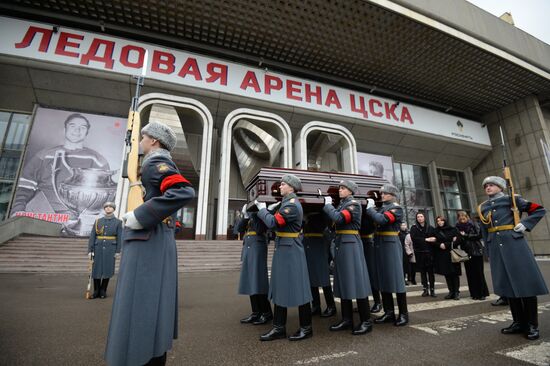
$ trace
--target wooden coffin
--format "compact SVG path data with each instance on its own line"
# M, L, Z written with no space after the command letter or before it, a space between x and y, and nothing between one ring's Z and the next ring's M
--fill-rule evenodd
M280 181L283 175L288 174L293 174L300 178L302 185L302 191L296 192L303 207L305 212L317 211L323 206L324 200L318 195L318 189L321 190L322 195L331 195L336 206L339 202L339 182L346 179L354 181L359 186L359 192L354 195L356 199L360 200L362 205L366 205L366 198L372 198L379 202L380 198L379 189L383 184L388 183L385 179L379 177L336 172L326 172L299 170L281 168L263 167L256 175L246 187L249 202L247 206L250 211L257 211L254 201L266 202L268 204L283 200L279 190Z

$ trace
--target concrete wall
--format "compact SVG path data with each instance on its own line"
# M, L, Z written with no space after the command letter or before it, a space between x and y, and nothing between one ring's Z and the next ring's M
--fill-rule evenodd
M502 164L502 150L499 146L501 142L499 126L502 125L508 152L508 161L517 193L530 201L536 202L550 209L550 175L543 152L541 142L541 138L548 144L550 140L549 128L536 97L530 96L509 105L499 110L486 115L483 119L488 127L493 148L492 152L472 171L475 184L477 203L483 202L486 198L481 185L482 180L489 175L503 175ZM546 215L528 236L529 242L535 254L550 254L550 215Z

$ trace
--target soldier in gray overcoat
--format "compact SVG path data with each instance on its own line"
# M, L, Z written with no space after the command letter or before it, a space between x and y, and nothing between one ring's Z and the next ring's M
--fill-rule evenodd
M114 275L115 269L115 258L120 253L122 237L122 221L113 216L117 205L113 202L105 202L104 207L105 216L97 219L91 231L88 246L88 257L93 258L92 277L94 280L94 290L92 298L105 298L109 280Z
M239 233L243 233L243 245L241 257L241 269L238 294L249 295L252 311L250 315L240 320L241 323L258 325L267 323L273 319L271 307L268 298L269 284L267 262L268 250L267 227L258 217L256 212L247 213L245 204L242 210L242 217L236 224L235 231Z
M278 210L273 215L268 211L265 203L256 201L256 205L259 209L258 216L270 229L275 230L276 237L275 242L275 251L272 262L271 277L269 296L274 304L274 315L273 328L259 338L263 341L269 341L286 337L287 307L299 307L300 329L288 339L294 341L301 340L312 336L312 320L310 303L312 299L306 259L300 232L302 227L303 215L302 207L295 193L301 189L301 182L299 178L288 173L281 178L280 190L283 200Z
M388 323L392 322L397 326L407 325L409 321L406 298L406 291L402 260L403 252L400 240L398 234L403 215L402 207L396 202L398 198L399 194L398 188L390 184L384 184L380 190L383 204L381 208L376 210L374 200L368 198L366 212L370 219L375 223L376 227L374 243L375 247L375 257L378 283L378 287L382 294L382 298L384 313L381 317L375 319L375 323ZM396 293L397 300L399 311L399 317L395 318L394 305L392 293Z
M478 206L478 214L482 223L481 227L489 258L494 290L497 295L508 298L513 320L511 325L501 330L503 334L525 333L528 340L535 340L539 338L537 301L537 296L548 294L548 289L532 252L524 236L525 231L531 231L546 213L543 207L535 203L527 201L519 196L514 197L520 214L527 213L527 217L522 218L518 225L514 223L511 198L503 193L506 188L506 181L502 178L495 175L484 178L483 187L489 199Z
M339 191L340 203L337 209L333 208L331 195L324 197L325 203L323 210L334 224L336 231L336 252L334 260L334 288L335 296L341 298L342 319L338 324L332 325L329 329L333 331L352 329L352 334L356 335L365 334L372 331L372 326L368 301L368 296L372 293L368 271L364 255L362 243L359 232L361 225L362 210L359 201L355 200L353 196L358 190L356 183L349 180L339 182ZM352 299L356 299L361 323L354 329L353 324L353 316Z
M371 313L379 313L382 309L380 292L378 288L377 272L375 257L374 236L375 226L373 221L366 215L362 215L361 222L361 227L360 231L364 254L367 266L374 303L370 309Z
M312 315L319 315L322 317L329 317L336 314L336 310L332 288L330 281L329 258L330 233L326 230L327 226L326 219L322 213L312 213L306 217L304 228L304 237L303 241L307 262L310 284L313 298L312 307ZM327 307L325 311L321 312L319 287L322 287L325 300Z
M125 221L123 252L114 300L105 355L105 359L110 366L161 365L166 363L166 353L172 346L173 339L177 339L178 321L178 273L176 244L174 236L176 212L195 197L195 192L189 181L180 174L169 153L176 145L176 135L167 125L153 121L142 129L140 146L145 155L141 170L141 180L145 190L144 202L133 211L127 212L123 217Z

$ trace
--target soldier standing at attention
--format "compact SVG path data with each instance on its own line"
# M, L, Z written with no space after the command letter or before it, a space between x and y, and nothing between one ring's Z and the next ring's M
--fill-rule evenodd
M524 231L531 231L534 227L546 213L545 209L516 195L515 199L520 215L525 212L529 215L515 226L513 215L511 197L502 193L506 186L506 181L502 178L494 175L484 178L483 187L488 197L487 201L478 206L478 213L482 223L482 235L487 246L494 289L494 293L508 299L513 320L511 325L501 330L502 334L509 334L524 333L529 340L535 340L539 338L537 296L548 294L548 289L529 246L524 236Z
M182 176L171 158L170 151L175 148L177 140L175 132L163 123L151 122L141 130L142 139L139 145L145 155L141 170L141 180L145 189L144 202L134 210L125 214L124 245L113 306L105 355L105 359L109 366L166 365L166 353L172 346L172 341L177 338L178 322L178 274L176 245L174 236L176 213L196 195L189 181Z
M255 325L265 324L273 319L271 307L268 298L269 284L267 262L268 251L267 228L265 224L259 219L256 212L247 213L246 204L242 207L242 216L237 222L235 228L235 232L244 232L243 239L243 245L241 259L242 263L241 268L238 294L249 295L251 304L252 312L249 316L240 320L241 323L246 324L251 323Z
M115 257L120 253L122 236L122 221L113 216L117 205L113 202L105 202L104 207L105 216L97 219L91 231L88 247L88 255L91 260L93 256L92 278L94 279L94 290L92 298L105 298L109 279L114 275L115 269Z
M280 192L283 197L281 205L274 215L267 210L265 203L256 201L256 205L259 209L258 216L270 229L276 230L275 249L272 262L270 290L269 295L274 304L274 313L273 328L259 338L263 341L269 341L286 337L287 307L298 307L300 327L298 331L288 338L292 341L302 340L312 336L312 317L310 303L312 299L306 258L300 235L300 231L302 227L303 215L302 207L296 196L295 192L301 190L301 182L299 178L291 174L282 176L280 187Z
M396 203L399 193L398 188L390 184L385 184L380 189L383 203L382 207L377 210L373 199L367 199L367 205L366 212L370 219L374 222L377 227L375 234L375 257L376 255L378 285L382 295L384 314L380 317L374 320L375 324L393 322L395 326L404 326L409 322L407 306L405 282L402 261L403 251L398 235L403 214L403 211L400 205ZM399 311L399 316L396 320L394 309L394 303L392 293L396 293L397 300Z
M325 204L323 210L335 225L336 233L335 242L336 246L334 262L334 288L335 296L341 298L342 319L340 323L333 325L328 329L334 331L352 329L352 335L361 335L372 331L372 326L368 301L368 297L371 293L370 281L359 231L361 224L361 204L352 196L359 189L355 182L348 180L339 182L339 195L341 202L336 210L332 205L332 196L324 196ZM356 298L361 323L355 329L353 325L353 313L352 302Z

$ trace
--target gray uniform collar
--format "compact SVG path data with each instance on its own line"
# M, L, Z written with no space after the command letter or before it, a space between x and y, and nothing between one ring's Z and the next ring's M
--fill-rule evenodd
M491 196L489 196L489 199L492 200L503 197L504 196L506 195L502 192L499 192Z
M294 193L291 193L284 197L283 200L284 201L291 200L289 199L297 197L296 193L292 192Z
M171 159L171 156L169 151L165 149L159 148L148 153L144 158L142 164L142 166L146 164L148 160L149 160L154 157L161 156L168 157L166 158Z

